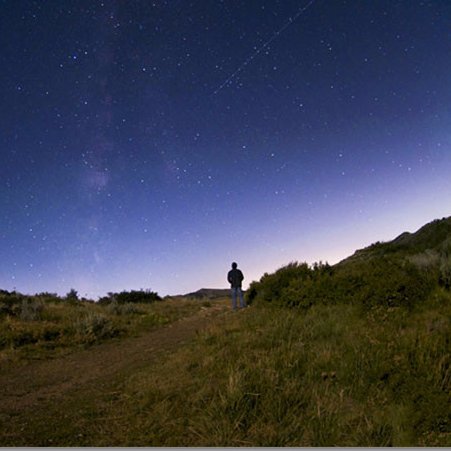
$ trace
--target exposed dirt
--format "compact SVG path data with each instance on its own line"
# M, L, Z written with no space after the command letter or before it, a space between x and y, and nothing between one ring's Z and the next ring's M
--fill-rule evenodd
M34 410L39 406L56 404L68 396L94 384L100 388L113 379L117 379L133 371L150 365L157 359L187 342L208 325L216 317L226 314L229 309L227 304L220 302L204 308L195 314L158 329L139 336L105 343L55 359L42 361L31 361L18 367L7 368L0 371L0 422L7 421L13 417L26 417L33 414ZM0 436L0 447L2 441Z

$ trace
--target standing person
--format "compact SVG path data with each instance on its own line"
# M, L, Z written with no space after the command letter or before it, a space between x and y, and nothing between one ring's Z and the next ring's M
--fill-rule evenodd
M237 294L240 298L240 307L243 308L247 306L244 300L241 288L244 277L242 271L236 268L238 266L236 262L232 262L232 270L229 271L227 277L228 282L231 284L232 298L232 309L235 310L237 309Z

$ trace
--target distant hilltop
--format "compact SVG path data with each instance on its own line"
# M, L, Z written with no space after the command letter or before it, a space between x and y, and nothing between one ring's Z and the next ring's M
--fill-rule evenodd
M189 293L182 295L170 296L168 297L175 298L179 298L184 297L182 298L205 299L214 299L226 297L230 295L230 290L228 289L204 288L202 288L194 292Z
M358 250L352 255L339 262L336 266L342 266L351 263L371 260L376 257L391 255L396 255L406 257L412 261L416 261L420 259L438 260L448 254L451 243L451 217L437 219L423 226L414 233L404 232L393 240L388 242L377 242L365 248Z

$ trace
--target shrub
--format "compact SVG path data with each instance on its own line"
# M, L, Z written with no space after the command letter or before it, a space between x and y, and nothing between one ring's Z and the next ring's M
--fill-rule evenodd
M99 304L109 304L113 302L122 303L152 303L156 301L161 301L162 299L157 293L149 290L133 290L131 291L123 291L119 293L108 293L108 296L103 297L98 300Z
M42 292L35 295L35 296L44 302L51 302L55 303L63 301L62 300L56 293L46 292Z
M414 264L400 258L383 256L365 260L355 261L339 267L333 268L326 264L318 263L310 267L305 263L291 263L270 275L265 274L259 282L253 282L249 288L248 301L258 300L276 303L287 306L307 308L315 304L334 304L339 302L352 303L358 303L366 307L381 305L389 307L398 306L411 306L425 299L436 284L437 276L435 271L427 271L421 270Z
M134 304L128 302L126 303L121 304L116 300L113 301L106 306L107 311L111 314L116 315L141 314L143 313L141 309L137 306Z
M258 283L252 283L248 291L247 299L251 302L255 299L262 300L268 302L281 303L279 302L289 304L286 291L291 284L296 284L297 281L306 281L312 273L307 263L292 262L286 266L279 269L274 274L269 274L265 273Z
M13 314L12 305L4 300L1 300L0 303L0 316L11 315Z
M27 299L23 299L19 309L18 316L22 321L36 321L41 319L41 314L44 308L44 306L42 302L38 300L29 298Z
M419 270L415 265L407 261L401 261L394 259L390 260L385 258L371 260L367 263L367 267L362 270L366 283L362 288L359 296L364 305L370 307L376 305L382 305L391 307L396 306L406 306L411 307L418 302L424 301L430 293L434 286L434 280L429 276L427 272Z
M4 323L0 333L0 348L8 347L16 348L35 343L39 341L39 335L40 333L39 328L26 323L20 322L16 320L12 320Z
M439 284L449 290L451 287L451 254L446 253L441 255L439 270Z
M249 286L245 293L245 297L247 305L251 305L257 297L258 291L259 282L255 281L252 281Z
M17 295L0 298L0 316L5 315L16 317L24 321L33 321L41 319L41 314L44 308L42 301L36 298Z
M25 296L15 292L10 293L4 290L0 290L0 315L8 315L13 316L17 314L20 305L23 300L28 298Z
M35 322L31 323L27 321L20 321L16 318L3 322L2 327L0 327L0 349L7 347L11 347L16 349L24 346L41 342L52 342L58 340L61 335L61 329L56 325L44 322Z
M113 337L118 335L120 331L114 326L111 320L104 316L93 312L88 312L75 323L75 334L80 342L90 344L101 340L107 338Z
M79 301L78 292L74 289L72 288L66 295L65 300L72 303L75 303Z

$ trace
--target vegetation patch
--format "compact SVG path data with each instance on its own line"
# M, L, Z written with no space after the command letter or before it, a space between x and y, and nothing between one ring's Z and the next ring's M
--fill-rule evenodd
M331 305L341 303L358 305L364 308L369 308L380 305L390 307L402 306L413 307L415 303L421 303L426 299L438 283L438 273L422 271L415 265L408 261L393 257L378 257L370 260L354 262L344 266L333 267L321 263L310 266L306 263L295 262L281 268L273 274L266 274L257 282L253 282L247 292L248 304L259 300L291 307L308 308L315 304Z
M14 292L0 291L0 360L10 361L22 358L44 358L70 351L80 346L85 347L121 336L135 335L154 328L163 326L202 309L202 302L179 298L175 300L167 298L163 301L155 292L141 290L116 294L111 293L100 302L80 300L76 291L72 290L64 297L59 297L55 294L45 293L29 296Z
M137 373L130 377L113 411L101 415L121 415L120 427L106 427L109 441L92 442L99 444L138 446L336 446L442 446L451 444L450 371L451 296L441 291L430 297L420 308L410 311L401 307L374 307L363 311L356 305L316 305L304 312L267 304L259 304L213 325L188 348L182 349L156 368Z

